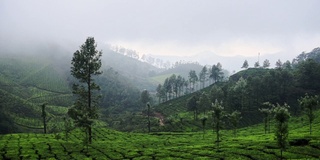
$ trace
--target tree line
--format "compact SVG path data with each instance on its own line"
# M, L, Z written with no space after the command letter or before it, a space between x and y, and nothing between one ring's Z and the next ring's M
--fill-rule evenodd
M218 64L214 65L208 69L206 65L203 67L199 74L197 74L195 70L190 70L188 75L188 79L179 75L172 74L170 77L166 78L163 84L158 84L157 88L156 89L156 95L158 98L158 103L164 102L187 94L192 93L196 91L204 88L216 82L222 81L224 77L224 73L222 70L222 66L220 63L216 63Z

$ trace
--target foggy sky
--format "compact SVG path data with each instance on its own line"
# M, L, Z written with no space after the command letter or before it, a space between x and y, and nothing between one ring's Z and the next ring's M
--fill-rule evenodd
M236 55L251 56L281 53L291 59L303 51L310 51L314 48L320 46L320 1L316 0L260 0L231 0L227 1L209 0L114 0L110 1L96 0L91 1L77 0L0 0L0 45L2 51L21 49L31 47L35 48L44 44L55 43L76 51L88 36L93 36L99 44L107 43L113 45L120 45L145 54L168 55L194 55L201 52L208 51L221 55L228 56Z

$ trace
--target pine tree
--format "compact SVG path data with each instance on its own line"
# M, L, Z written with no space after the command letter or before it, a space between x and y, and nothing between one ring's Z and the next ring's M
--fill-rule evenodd
M73 94L77 96L77 99L73 106L69 109L68 113L70 117L75 121L76 126L81 127L85 129L86 137L85 142L92 143L92 128L93 120L98 118L97 107L98 100L99 96L95 95L94 92L96 90L100 90L100 88L94 81L94 76L101 74L103 72L99 71L101 64L102 66L100 57L102 56L102 52L96 50L97 45L93 37L88 37L84 44L80 46L80 50L78 50L74 53L71 64L72 64L71 69L71 75L75 77L78 81L78 83L74 83L72 88L73 90Z

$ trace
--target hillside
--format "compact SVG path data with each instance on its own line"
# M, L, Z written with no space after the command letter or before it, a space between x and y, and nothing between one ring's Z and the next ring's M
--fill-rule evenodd
M49 132L61 129L63 118L66 116L67 108L73 104L73 98L71 86L74 81L69 72L70 68L69 59L62 59L49 56L38 56L34 55L16 56L5 55L0 60L0 126L1 128L0 133L25 132L42 132L43 127L41 105L46 104L47 117L50 125L48 126ZM101 109L102 114L101 119L106 119L107 115L116 113L120 114L125 111L137 111L141 105L139 101L140 91L137 87L136 83L130 83L131 80L117 72L118 71L106 67L102 69L104 73L96 79L97 83L101 86L102 90Z

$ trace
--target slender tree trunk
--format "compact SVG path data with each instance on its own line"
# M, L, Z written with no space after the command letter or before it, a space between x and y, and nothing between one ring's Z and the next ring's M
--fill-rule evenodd
M91 113L92 115L91 100L91 79L90 68L90 64L89 62L89 67L88 80L88 84L87 82L88 88L88 104L89 118L93 118L92 117ZM88 134L89 134L88 136L89 144L93 143L92 142L92 129L91 125L92 124L88 125Z
M42 114L44 129L44 134L48 133L47 132L46 118L45 105L44 103L42 106Z
M147 104L148 110L148 133L150 133L150 125L151 127L150 118L150 106L151 105Z

